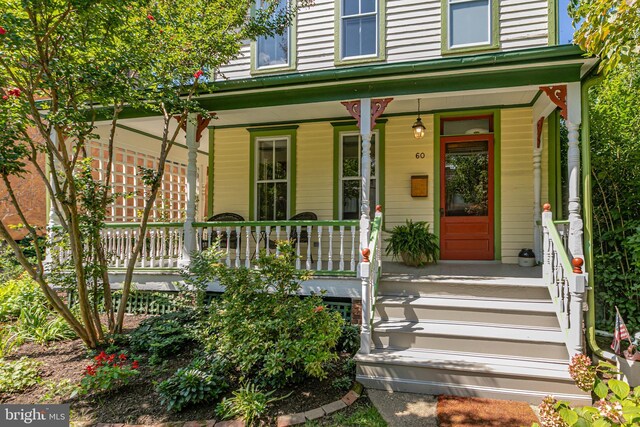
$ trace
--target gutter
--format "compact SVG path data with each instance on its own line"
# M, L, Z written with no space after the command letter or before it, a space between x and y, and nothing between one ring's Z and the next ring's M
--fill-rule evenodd
M593 252L593 213L591 173L592 175L591 160L590 135L589 106L589 100L588 93L590 88L602 82L604 77L601 75L594 75L583 81L581 88L582 132L581 136L582 142L582 154L583 163L582 174L583 196L584 201L583 210L584 232L586 271L588 274L590 284L587 291L587 300L588 310L586 314L586 338L589 349L597 356L602 359L611 361L615 364L615 354L603 351L598 345L596 341L595 312L594 259Z

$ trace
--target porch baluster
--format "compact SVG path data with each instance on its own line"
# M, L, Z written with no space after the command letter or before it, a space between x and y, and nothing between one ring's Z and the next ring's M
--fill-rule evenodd
M340 226L339 232L340 234L340 257L339 268L341 271L344 270L344 238L345 230L344 226Z
M310 226L306 226L308 238L307 249L306 268L307 270L311 270L311 252L312 230Z
M279 255L279 246L277 242L281 241L280 240L281 226L277 225L279 226L276 226L276 239L275 237L276 244L276 255Z
M226 229L226 264L229 268L231 265L231 252L230 248L231 244L231 227L228 226Z
M351 254L350 269L351 271L355 271L356 267L355 243L356 235L356 229L355 225L350 227L351 233Z
M251 227L249 226L250 227L246 227L245 232L246 241L245 258L245 266L246 268L250 268L250 258L251 254L250 249L250 243Z
M236 230L236 239L235 260L235 266L236 268L240 267L240 256L241 256L240 252L241 244L240 246L241 238L241 227L237 226L235 230Z
M334 270L333 269L333 233L334 229L333 226L328 226L329 239L328 256L328 262L327 269L330 271Z
M301 258L300 243L300 239L301 231L302 227L298 225L297 227L296 225L296 234L297 238L296 247L296 269L300 270L301 268Z
M322 262L322 226L318 226L318 241L317 266L316 270L320 271L322 268L323 263Z

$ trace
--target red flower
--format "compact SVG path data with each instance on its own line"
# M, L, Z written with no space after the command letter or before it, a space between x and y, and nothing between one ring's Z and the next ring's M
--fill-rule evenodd
M102 361L107 359L107 354L103 351L100 352L95 358L96 361Z
M7 91L8 95L11 96L18 97L21 95L21 91L19 88L15 88Z
M194 73L194 77L195 79L199 79L199 77L200 77L204 74L202 70L199 70Z
M6 29L0 26L0 35L5 35L7 33Z
M2 98L4 100L8 100L8 96L7 95L3 95Z
M119 355L119 359L122 361L124 361L128 358L127 357L124 353Z
M134 360L131 366L133 370L134 369L138 369L139 365L138 361L136 360Z
M116 355L114 354L112 354L108 356L108 361L109 363L113 363L115 359Z
M90 376L94 376L96 372L95 368L92 366L90 365L86 367L86 374Z
M153 21L156 19L150 14L148 14L147 17L148 20Z
M323 311L325 307L323 306L318 306L312 310L316 313Z

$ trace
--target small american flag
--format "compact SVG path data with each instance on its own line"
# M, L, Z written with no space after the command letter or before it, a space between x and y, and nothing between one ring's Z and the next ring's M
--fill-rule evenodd
M631 344L630 335L626 326L616 306L616 312L615 325L613 343L612 341L611 347L616 354L619 354L621 349L621 341L627 338Z

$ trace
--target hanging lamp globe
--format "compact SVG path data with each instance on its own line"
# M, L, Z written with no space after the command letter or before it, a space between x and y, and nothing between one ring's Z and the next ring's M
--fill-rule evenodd
M420 139L424 137L425 133L425 127L420 117L418 116L417 120L415 122L412 127L415 139Z

